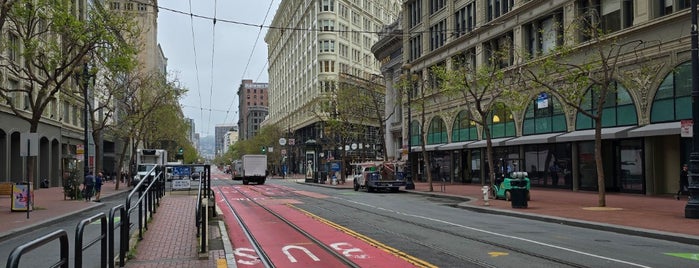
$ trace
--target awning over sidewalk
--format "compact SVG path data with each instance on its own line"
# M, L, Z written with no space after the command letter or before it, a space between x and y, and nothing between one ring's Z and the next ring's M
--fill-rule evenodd
M512 137L507 137L505 138L501 138L491 139L492 145L493 147L504 146L506 141L514 138ZM467 148L480 148L487 147L487 140L485 139L467 145Z
M467 145L477 141L465 141L463 142L449 143L445 145L439 147L439 150L443 151L452 150L466 149Z
M681 122L673 122L653 124L646 125L629 131L628 137L638 137L651 136L674 135L679 135L681 130Z
M445 145L445 144L441 143L443 144L437 144L425 145L425 151L433 151L437 150L438 147ZM411 148L411 152L422 152L422 146L414 146Z
M594 140L594 129L589 129L587 130L575 131L558 136L555 139L556 142L564 142L583 141ZM626 138L629 131L637 126L625 126L623 127L603 128L601 133L602 139L613 139Z
M505 144L506 146L523 145L531 144L550 143L555 142L555 138L560 135L562 135L565 133L546 133L548 134L531 135L523 136L506 141Z

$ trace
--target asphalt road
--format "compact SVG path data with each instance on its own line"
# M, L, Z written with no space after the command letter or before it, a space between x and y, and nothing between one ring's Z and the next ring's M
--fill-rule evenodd
M299 190L321 193L331 197L322 199L299 195L292 198L303 201L295 206L352 230L406 254L419 258L439 267L680 267L699 267L699 246L583 228L499 215L487 214L456 208L457 200L404 193L371 193L332 189L298 184L288 181L268 180L267 184L281 184Z

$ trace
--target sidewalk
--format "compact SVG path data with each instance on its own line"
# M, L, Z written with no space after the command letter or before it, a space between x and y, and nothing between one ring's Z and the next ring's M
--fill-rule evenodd
M92 208L105 205L103 203L95 202L87 202L83 200L72 200L69 198L64 198L63 187L51 187L49 188L38 188L34 189L34 196L32 201L34 205L34 209L29 212L29 217L28 219L26 211L11 212L11 199L8 195L0 197L0 240L11 235L16 235L35 230L36 228L70 215L79 213ZM112 182L105 182L101 189L101 198L107 198L130 190L130 188L121 183L119 190L115 190L115 184ZM37 233L37 237L41 236Z

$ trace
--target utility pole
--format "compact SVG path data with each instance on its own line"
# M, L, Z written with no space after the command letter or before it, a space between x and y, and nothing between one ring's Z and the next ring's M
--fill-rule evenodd
M411 121L412 121L411 114L411 97L414 87L412 80L412 73L410 64L403 64L403 70L407 72L409 88L407 94L407 109L408 113L407 122L408 120L407 127L407 159L405 167L407 171L406 179L406 183L405 190L414 190L415 186L412 177L412 165L410 157L412 144L411 143L412 138Z
M85 175L88 175L90 170L89 151L89 128L88 130L90 116L89 105L88 89L89 83L89 75L88 64L86 61L83 66L82 76L84 99L84 152L85 162L84 167Z
M697 0L691 0L691 52L692 74L692 117L693 121L692 150L689 163L689 183L688 187L689 195L689 200L685 207L685 218L699 218L699 136L699 106L699 40L697 20Z

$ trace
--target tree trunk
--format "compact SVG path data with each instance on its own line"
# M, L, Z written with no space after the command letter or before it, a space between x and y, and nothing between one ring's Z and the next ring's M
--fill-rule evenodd
M597 175L598 193L598 207L606 207L605 188L606 185L602 158L602 150L601 127L601 115L594 119L595 125L595 145L594 154L596 166Z
M95 145L95 174L102 171L103 169L103 155L104 155L101 149L103 143L101 137L101 130L93 130L92 135L93 140Z

